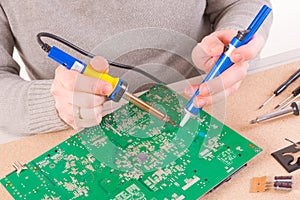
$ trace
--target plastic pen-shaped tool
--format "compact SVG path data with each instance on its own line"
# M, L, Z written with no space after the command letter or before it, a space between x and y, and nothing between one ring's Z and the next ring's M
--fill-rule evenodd
M292 101L296 100L293 98L296 98L300 93L300 86L297 87L297 88L293 90L291 95L287 98L285 99L277 105L274 109L278 108L282 105L283 105L291 99L293 99L290 101Z
M48 56L59 63L63 66L70 70L74 70L79 72L87 76L100 79L109 82L113 88L112 92L108 96L109 99L118 102L122 98L126 99L140 108L153 115L157 118L163 121L171 124L174 126L176 126L174 122L170 118L168 115L160 111L127 91L129 85L122 79L113 77L108 74L104 73L100 73L94 70L89 64L87 65L81 61L73 57L65 52L54 46L52 46L48 54Z
M260 110L263 107L269 102L276 96L277 96L281 93L292 83L300 76L300 69L298 70L292 75L282 84L274 91L272 96L267 99L259 108Z
M259 12L247 29L242 31L238 31L237 35L232 39L230 43L226 49L220 57L212 69L205 78L202 83L206 82L218 76L227 69L231 66L233 65L233 63L230 59L230 55L234 49L248 43L252 38L266 18L271 11L272 10L268 6L264 5ZM189 119L192 115L198 115L199 113L202 109L194 106L194 101L196 97L200 94L200 89L198 88L187 104L185 109L185 113L186 113L180 124L181 127L184 126Z
M258 117L254 120L250 121L250 124L253 124L269 120L281 117L288 115L293 114L297 116L299 115L300 103L300 101L296 101L298 102L293 102L290 107L282 109L283 110L278 110L268 114L263 115Z

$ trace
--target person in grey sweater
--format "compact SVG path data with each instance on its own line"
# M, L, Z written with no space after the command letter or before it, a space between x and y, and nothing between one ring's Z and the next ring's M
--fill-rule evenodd
M106 99L105 95L113 89L109 83L81 75L76 72L67 70L50 60L40 48L36 41L36 35L40 32L48 32L58 35L99 56L89 61L77 54L51 40L46 41L51 44L58 46L76 57L90 63L97 70L101 72L108 72L108 64L105 58L141 68L164 82L169 83L198 75L198 70L192 65L192 58L196 66L207 72L222 52L225 44L229 42L238 30L245 29L264 3L271 6L269 0L213 0L183 1L177 0L153 1L139 0L128 1L120 0L105 1L97 0L73 1L33 1L0 0L0 130L8 134L27 135L57 131L72 127L77 129L98 124L103 116L102 107ZM196 103L201 107L210 103L210 97L222 92L227 96L238 88L248 69L248 61L257 55L266 40L273 17L269 17L261 29L248 44L235 50L230 58L235 64L220 77L225 88L210 88L206 85L201 85L202 95ZM109 72L112 76L121 76L128 82L132 92L146 88L152 81L136 73L110 67ZM19 76L20 68L12 56L15 46L25 64L27 73L32 80L26 81ZM195 86L185 89L187 94L193 94Z

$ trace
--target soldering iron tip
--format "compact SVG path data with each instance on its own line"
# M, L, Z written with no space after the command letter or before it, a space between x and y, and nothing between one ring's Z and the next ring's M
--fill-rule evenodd
M250 124L254 124L258 122L257 121L256 119L253 120L252 121L251 119Z

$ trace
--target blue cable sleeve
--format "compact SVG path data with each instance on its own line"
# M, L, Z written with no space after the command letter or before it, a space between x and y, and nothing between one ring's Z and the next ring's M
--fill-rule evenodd
M57 62L66 68L70 70L74 70L79 72L82 73L85 71L86 65L86 64L70 55L66 53L58 48L54 46L53 46L50 51L49 50L48 57L49 57Z

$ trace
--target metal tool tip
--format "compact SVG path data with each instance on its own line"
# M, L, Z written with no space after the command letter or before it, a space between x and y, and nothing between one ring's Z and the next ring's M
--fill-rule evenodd
M276 109L281 106L279 105L281 104L278 104L278 105L273 108Z
M182 127L186 124L190 117L190 115L187 111L185 115L186 116L184 116L179 125L181 127Z
M258 122L257 121L256 119L253 120L252 121L251 119L250 124L254 124Z
M262 105L257 109L260 109L265 106L263 105Z

